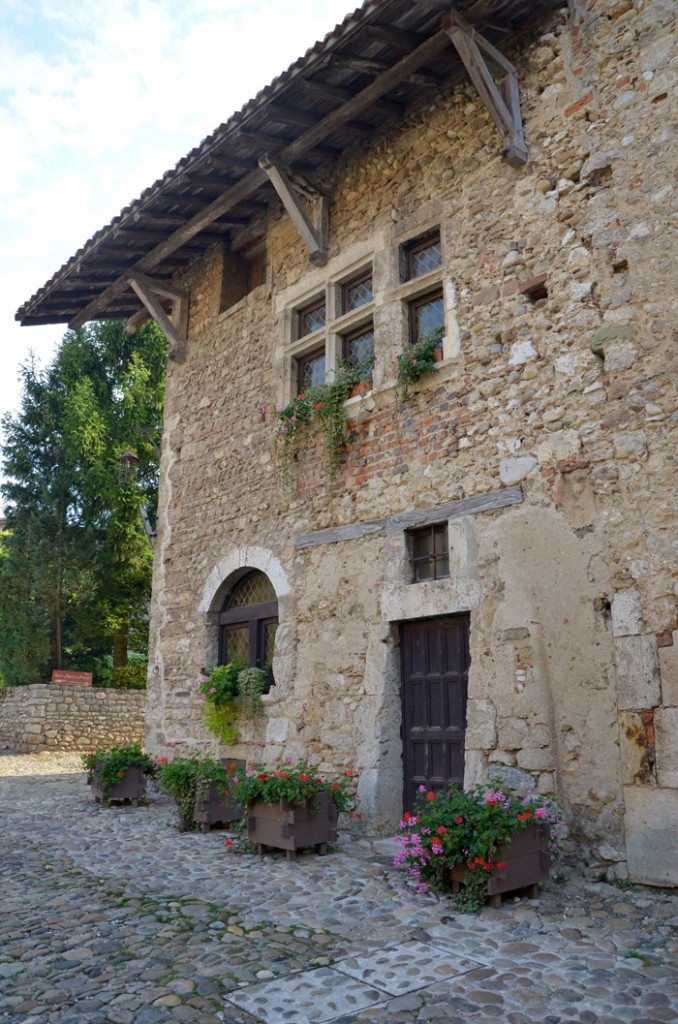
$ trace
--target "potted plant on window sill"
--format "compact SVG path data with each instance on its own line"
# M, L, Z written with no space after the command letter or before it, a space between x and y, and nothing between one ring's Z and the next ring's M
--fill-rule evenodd
M147 776L154 776L156 769L156 765L152 758L143 752L140 743L114 746L107 749L90 749L83 757L82 761L95 801L109 803L130 801L134 806L145 796Z
M356 388L359 395L364 396L371 388L371 366L351 366L343 363L337 369L331 382L300 393L285 407L276 407L276 443L280 455L283 480L289 485L294 479L295 469L302 465L310 446L319 435L323 438L325 461L331 482L335 480L338 468L349 438L344 405Z
M202 705L205 725L210 732L227 745L232 745L240 740L240 732L236 724L239 717L253 719L261 709L261 699L269 682L269 672L265 669L246 666L239 662L230 662L225 665L212 666L202 670L200 679L188 684L195 698Z
M301 759L294 764L272 769L250 768L244 773L233 773L231 789L246 810L248 838L256 844L260 856L270 847L285 850L288 860L294 860L298 849L314 847L320 855L327 853L327 844L336 839L338 813L349 809L353 804L355 796L355 778L352 771L335 780L325 780L317 775L316 770Z
M559 842L564 830L557 807L549 798L532 793L521 795L503 789L498 781L464 791L452 784L447 790L426 792L421 786L415 813L405 812L395 839L401 846L395 861L396 866L404 866L417 883L420 891L432 890L453 893L460 910L478 911L489 897L492 906L499 906L503 893L528 887L534 894L539 883L549 877L551 857L559 854Z
M442 341L443 337L443 329L439 328L427 334L420 342L410 346L398 356L396 364L395 391L397 402L405 402L409 396L410 388L425 375L434 371L437 363L443 359Z

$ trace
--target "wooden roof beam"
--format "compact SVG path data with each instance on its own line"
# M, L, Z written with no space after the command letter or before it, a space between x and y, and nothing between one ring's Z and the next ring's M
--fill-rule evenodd
M408 54L341 106L329 113L287 146L279 156L280 161L289 164L318 144L339 127L369 108L411 74L449 47L450 42L447 33L441 29L414 51ZM244 200L248 199L268 179L265 171L258 167L186 222L135 265L133 269L145 272L151 270L216 219L228 213ZM104 310L109 302L128 288L128 280L122 275L75 316L70 325L74 330Z
M470 77L496 125L503 140L503 156L512 167L519 168L527 162L528 155L524 140L517 68L458 13L452 12L443 18L443 24L462 60ZM483 53L504 73L500 84L496 83L484 58Z
M375 23L367 26L367 32L372 35L380 39L406 51L413 50L425 40L425 37L413 32L403 30L389 25Z
M345 103L357 94L346 88L309 78L299 79L298 84L305 90L322 98L340 103ZM371 109L388 116L400 117L406 108L403 104L387 100L376 100Z
M182 363L185 358L185 345L187 332L188 310L188 295L163 281L151 278L139 272L131 271L124 276L150 315L154 319L169 341L169 358ZM160 301L160 297L172 299L173 305L173 320L167 315Z
M319 201L320 210L319 223L314 224L307 212L292 182L281 167L267 155L260 158L259 164L267 175L308 250L311 263L316 266L323 266L328 260L328 232L327 205L322 196Z

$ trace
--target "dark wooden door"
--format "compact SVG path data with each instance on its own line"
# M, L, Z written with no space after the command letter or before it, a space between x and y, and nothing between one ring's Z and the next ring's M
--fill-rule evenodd
M463 786L464 766L464 741L469 661L469 616L456 616L406 623L401 626L402 650L402 681L404 768L404 807L412 812L418 787L423 786L429 791L444 788L451 780Z

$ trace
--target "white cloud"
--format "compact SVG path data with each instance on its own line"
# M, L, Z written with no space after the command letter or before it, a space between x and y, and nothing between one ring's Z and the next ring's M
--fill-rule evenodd
M289 0L284 4L270 0L93 0L75 4L70 0L6 0L0 14L0 132L4 157L0 164L0 313L5 347L0 378L0 411L19 408L18 368L32 348L42 360L50 357L66 326L21 328L13 322L15 309L33 294L90 236L326 33L352 8L349 0Z

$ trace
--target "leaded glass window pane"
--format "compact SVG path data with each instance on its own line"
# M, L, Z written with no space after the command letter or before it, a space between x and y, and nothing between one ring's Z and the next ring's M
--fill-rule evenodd
M371 372L374 361L374 330L371 326L346 338L345 347L345 360L350 366L361 370L367 373Z
M421 300L412 304L412 341L416 344L435 332L440 332L444 330L444 303L442 293L429 298Z
M432 271L438 269L442 266L442 254L440 237L439 236L413 246L408 251L408 278L413 279L419 277Z
M326 323L326 308L325 301L322 300L299 311L299 337L303 337L314 332L324 327Z
M324 384L325 380L325 354L324 349L302 357L298 359L298 393L300 394L312 388L318 387Z
M373 286L371 274L359 280L349 283L344 286L344 305L343 312L349 312L358 308L372 301L373 297Z
M267 576L260 572L253 572L244 577L235 587L228 603L229 608L243 607L277 600L275 591Z
M225 653L227 662L236 662L241 663L246 666L249 664L249 625L244 626L225 627Z
M264 628L264 651L265 667L270 667L274 653L274 646L278 622L268 622Z

